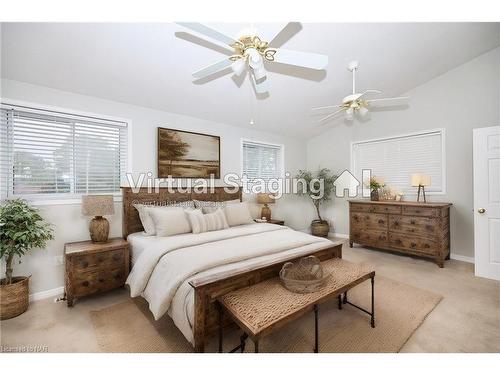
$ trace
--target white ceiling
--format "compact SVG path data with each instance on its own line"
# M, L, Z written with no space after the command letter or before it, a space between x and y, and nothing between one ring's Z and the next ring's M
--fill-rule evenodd
M283 44L283 48L327 54L329 58L329 66L326 72L310 71L279 64L268 64L269 96L263 99L256 98L248 78L242 84L227 71L218 78L201 83L192 83L191 72L224 58L223 50L215 44L209 44L176 24L101 24L3 23L2 28L2 77L41 85L68 91L187 115L233 125L248 127L250 119L255 118L255 128L298 137L310 137L343 120L337 119L320 128L315 121L319 118L310 111L310 107L337 103L351 91L351 75L346 69L347 62L355 59L361 62L357 81L359 89L375 88L383 90L384 95L399 95L487 51L500 45L500 23L380 24L303 24L302 29ZM235 35L251 25L222 23L209 25L229 35ZM255 24L263 40L280 30L280 24ZM292 35L295 30L291 28L288 34Z

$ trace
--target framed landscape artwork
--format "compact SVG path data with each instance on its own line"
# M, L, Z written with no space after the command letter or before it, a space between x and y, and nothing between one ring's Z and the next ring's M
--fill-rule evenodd
M220 178L220 137L216 136L191 132L162 128L158 127L158 178L165 178L169 176L175 178L210 178L211 173L216 178Z

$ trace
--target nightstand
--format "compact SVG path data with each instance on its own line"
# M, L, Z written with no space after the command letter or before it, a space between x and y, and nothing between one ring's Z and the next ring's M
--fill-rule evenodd
M106 291L123 286L129 273L129 246L128 242L120 238L114 238L105 243L95 243L91 241L86 241L70 243L65 244L64 252L65 254L65 293L68 307L73 306L74 298L85 296Z
M270 223L284 226L285 225L285 221L284 220L274 219L270 219L272 220L268 220L267 223ZM260 222L255 220L254 220L256 222Z

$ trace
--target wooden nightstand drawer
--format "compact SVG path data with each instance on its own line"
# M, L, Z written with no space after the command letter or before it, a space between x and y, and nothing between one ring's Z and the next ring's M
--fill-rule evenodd
M94 243L87 241L65 244L65 283L66 295L68 306L72 306L74 298L110 290L124 285L129 272L129 246L127 242L120 238L114 238L105 243Z
M75 271L91 271L99 268L103 269L107 269L117 267L123 267L125 259L124 258L124 253L122 249L117 250L108 251L97 253L75 256L73 262Z
M96 271L83 274L76 275L73 284L73 291L74 297L86 296L87 295L99 292L103 292L109 290L122 286L124 284L126 276L124 268L119 268L117 269Z

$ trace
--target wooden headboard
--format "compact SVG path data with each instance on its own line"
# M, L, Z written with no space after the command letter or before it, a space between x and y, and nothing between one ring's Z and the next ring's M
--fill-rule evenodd
M201 193L196 193L193 189L189 192L185 192L186 189L179 190L175 188L160 187L157 194L154 189L149 193L147 188L141 188L139 192L134 193L130 187L122 187L123 199L123 210L122 225L123 237L125 238L132 233L144 231L137 209L133 205L138 203L143 204L153 204L160 205L169 202L183 202L192 200L209 201L215 201L219 202L237 199L242 200L242 187L237 190L233 188L230 190L235 192L226 192L223 187L215 187L213 192Z

